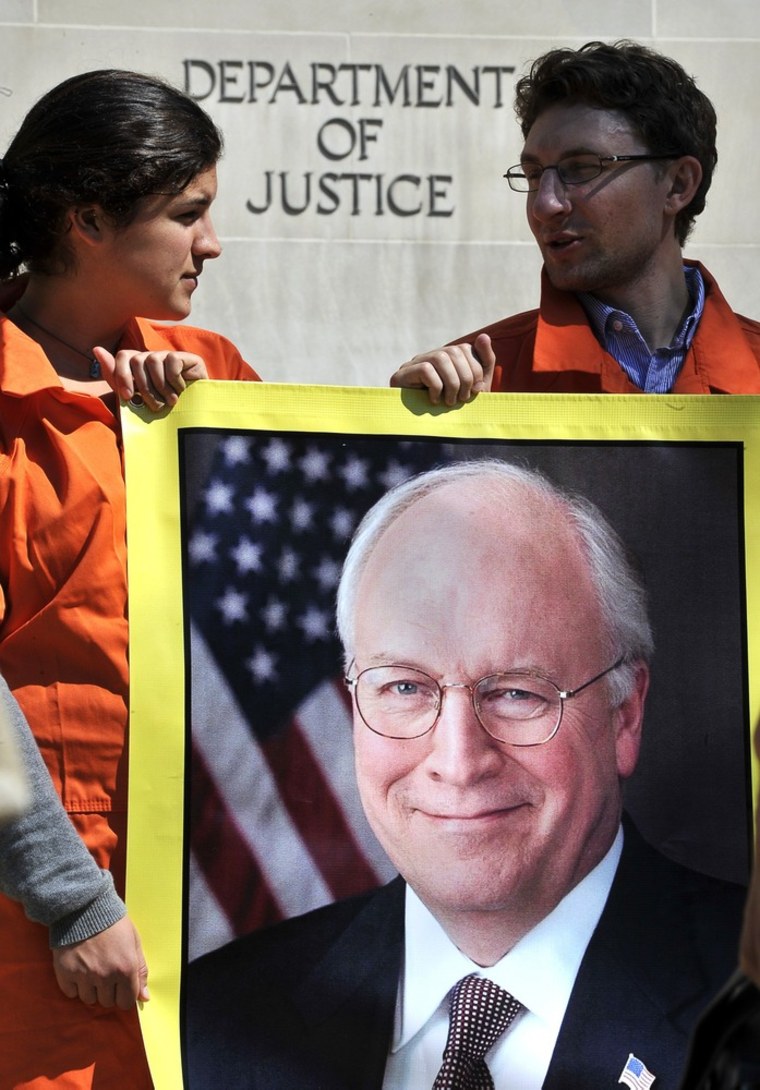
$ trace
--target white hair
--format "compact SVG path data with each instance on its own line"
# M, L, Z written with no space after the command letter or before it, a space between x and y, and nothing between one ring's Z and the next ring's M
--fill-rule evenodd
M654 647L645 588L624 544L598 508L585 497L562 490L538 471L494 459L481 459L456 463L419 474L387 492L366 514L357 528L344 563L337 594L337 624L347 666L354 657L354 623L358 585L372 551L387 529L418 500L453 482L471 482L473 487L489 483L489 501L495 506L513 497L515 487L527 489L563 511L575 533L588 565L613 660L623 658L622 665L608 676L608 687L613 704L617 705L633 692L637 661L650 661Z

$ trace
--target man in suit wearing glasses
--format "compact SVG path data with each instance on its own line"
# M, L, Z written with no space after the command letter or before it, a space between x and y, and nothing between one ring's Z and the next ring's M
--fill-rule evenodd
M401 876L379 891L333 905L237 941L191 964L187 989L186 1062L190 1090L232 1085L238 1090L450 1090L592 1090L617 1084L675 1090L693 1022L735 965L744 890L675 865L649 847L622 813L622 786L638 759L653 642L643 588L618 537L595 507L563 493L539 474L498 461L472 461L423 474L389 492L363 519L346 559L338 595L338 620L353 706L356 771L362 803L373 830Z

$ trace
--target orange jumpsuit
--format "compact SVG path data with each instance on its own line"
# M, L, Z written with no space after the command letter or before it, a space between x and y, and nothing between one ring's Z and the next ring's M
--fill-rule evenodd
M489 333L497 360L492 387L494 392L603 393L631 394L643 392L632 383L620 365L599 343L575 294L555 289L543 272L540 309L512 316L458 339L471 343L480 332ZM709 393L760 394L760 323L736 314L731 310L715 281L703 266L699 265L705 284L705 307L694 338L672 390L676 394Z
M125 499L119 421L99 398L66 391L39 346L5 317L0 317L0 670L23 709L68 812L99 864L113 870L118 886L123 889L126 794L128 700ZM18 904L0 896L0 1089L5 1090L148 1090L151 1086L136 1011L109 1010L64 997L55 982L46 928L29 921ZM126 331L122 345L138 349L177 349L201 355L212 378L257 379L232 344L214 333L184 326L164 327L137 318Z

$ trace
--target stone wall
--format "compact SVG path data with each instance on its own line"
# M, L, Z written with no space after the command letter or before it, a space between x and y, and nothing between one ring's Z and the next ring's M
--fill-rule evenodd
M511 106L513 82L533 57L555 45L630 37L653 45L681 61L717 105L720 164L707 206L686 252L708 264L736 309L760 317L756 288L760 222L754 105L760 97L760 6L746 0L601 0L426 3L395 0L256 0L0 0L0 144L3 148L34 99L66 76L95 67L131 67L163 76L197 96L225 132L226 145L215 217L225 254L207 268L191 319L229 335L266 379L298 382L384 384L396 365L416 352L537 302L539 258L524 220L524 198L509 191L501 174L519 158L521 140Z

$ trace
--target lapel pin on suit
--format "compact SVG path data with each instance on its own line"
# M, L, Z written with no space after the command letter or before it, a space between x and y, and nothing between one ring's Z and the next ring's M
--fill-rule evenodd
M648 1070L644 1063L640 1060L631 1052L618 1080L618 1084L624 1084L633 1090L648 1090L656 1080L656 1076Z

